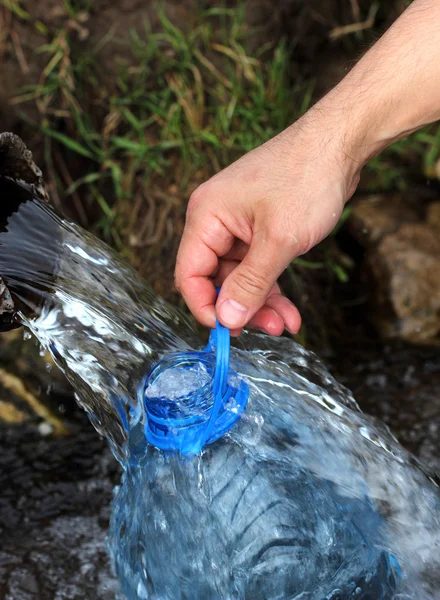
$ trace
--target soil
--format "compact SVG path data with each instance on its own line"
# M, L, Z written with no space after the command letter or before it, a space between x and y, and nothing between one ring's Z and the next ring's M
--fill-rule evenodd
M249 0L246 4L247 21L251 27L259 28L259 33L254 38L254 46L283 37L295 41L293 60L299 65L299 74L317 79L316 96L321 95L337 83L353 63L394 19L401 13L407 4L406 0L382 1L373 27L359 36L348 36L332 42L328 35L336 27L354 22L351 0L283 0L275 6L266 0ZM46 37L40 34L30 25L30 21L42 21L54 35L61 28L72 32L72 22L62 0L42 0L36 3L31 0L23 0L20 5L32 17L28 22L11 16L8 10L0 8L3 38L9 41L2 44L2 70L0 74L1 103L0 122L3 130L12 130L20 135L23 125L18 109L8 103L25 86L37 83L45 64L44 55L36 51L46 42ZM100 53L100 64L109 92L115 85L117 75L118 57L124 56L124 45L117 42L124 39L131 30L141 31L147 18L154 30L158 23L158 6L163 4L156 1L121 0L117 3L106 0L93 0L82 30L77 31L79 43L92 48L111 32L114 41L104 44ZM228 5L237 6L237 1L221 2L214 0L167 0L164 5L167 16L183 30L191 28L196 10ZM356 0L361 15L366 16L371 5L369 0ZM34 151L39 149L39 141L26 139L27 145ZM36 114L36 107L26 103L25 112ZM22 55L23 59L17 62L17 54Z

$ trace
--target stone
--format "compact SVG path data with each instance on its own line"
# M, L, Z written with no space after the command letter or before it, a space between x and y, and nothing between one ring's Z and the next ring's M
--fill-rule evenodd
M360 198L353 201L352 212L349 222L349 228L360 244L366 247L374 246L382 239L384 235L396 232L403 223L417 223L420 219L417 208L413 203L407 202L397 195L372 195L365 198Z
M379 195L366 198L354 202L351 221L349 226L352 234L365 250L366 275L370 285L370 319L384 338L399 338L412 343L432 344L440 341L440 202L434 202L424 211L422 203L416 203L414 197L408 200L404 197Z
M8 132L0 133L0 177L5 177L13 179L22 183L32 190L34 196L45 202L49 201L48 194L42 177L42 173L33 160L32 154L27 148L23 141L16 135ZM0 272L0 331L7 331L19 326L14 320L15 308L10 292L2 278Z
M42 176L42 172L35 163L31 152L17 135L8 132L0 133L0 176L9 177L15 180L23 182L32 188L35 196L44 201L50 200Z
M428 223L402 225L397 232L386 235L378 245L376 250L370 253L368 260L377 288L376 300L378 307L373 316L381 332L387 337L399 337L409 342L422 343L440 340L440 235Z

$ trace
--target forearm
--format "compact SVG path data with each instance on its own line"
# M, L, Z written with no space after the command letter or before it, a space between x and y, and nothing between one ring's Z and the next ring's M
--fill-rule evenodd
M205 326L214 327L216 318L225 326L236 332L248 324L278 336L285 326L292 333L299 331L300 319L297 309L281 296L275 281L294 258L306 252L330 233L341 215L344 204L355 190L361 170L366 161L391 142L424 125L440 118L440 0L416 0L393 26L366 54L338 86L291 126L255 150L244 156L197 189L189 202L185 230L177 259L176 281L193 313ZM213 282L223 285L218 300Z
M315 110L330 124L329 135L339 138L340 148L352 158L353 167L360 166L391 143L428 124L440 119L440 0L416 0L385 34L365 55L339 85L317 104Z

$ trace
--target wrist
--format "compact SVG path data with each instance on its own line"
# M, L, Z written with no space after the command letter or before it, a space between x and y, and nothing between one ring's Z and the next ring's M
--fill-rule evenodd
M311 108L293 127L299 129L308 156L311 156L316 168L322 169L341 189L344 203L350 199L357 186L362 168L375 152L368 137L369 129L363 120L356 115L342 99L340 95L331 92Z
M380 153L385 147L431 123L440 120L440 36L438 25L440 7L438 0L415 0L412 4L385 34L364 56L343 80L316 105L326 113L329 120L338 124L339 129L340 147L362 168L368 160Z

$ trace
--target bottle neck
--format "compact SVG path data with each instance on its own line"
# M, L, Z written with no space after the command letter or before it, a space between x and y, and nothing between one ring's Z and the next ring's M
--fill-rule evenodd
M213 391L215 359L211 353L203 352L185 352L172 355L162 360L151 372L146 383L144 396L147 410L159 418L169 418L178 420L197 419L204 421L208 419L214 402L214 389Z
M145 434L148 441L161 450L176 450L184 454L195 454L201 450L206 440L205 435L214 405L214 382L215 356L208 352L190 352L173 355L163 360L152 370L145 385L144 402L146 415Z
M153 370L147 380L144 391L144 403L146 416L145 429L146 438L151 444L164 451L178 451L182 454L197 454L207 444L212 443L225 435L238 421L246 408L249 392L247 384L229 369L229 353L227 363L221 364L218 343L215 351L211 343L206 351L194 353L182 353L164 359ZM219 385L219 373L224 383ZM236 380L231 385L230 376Z

